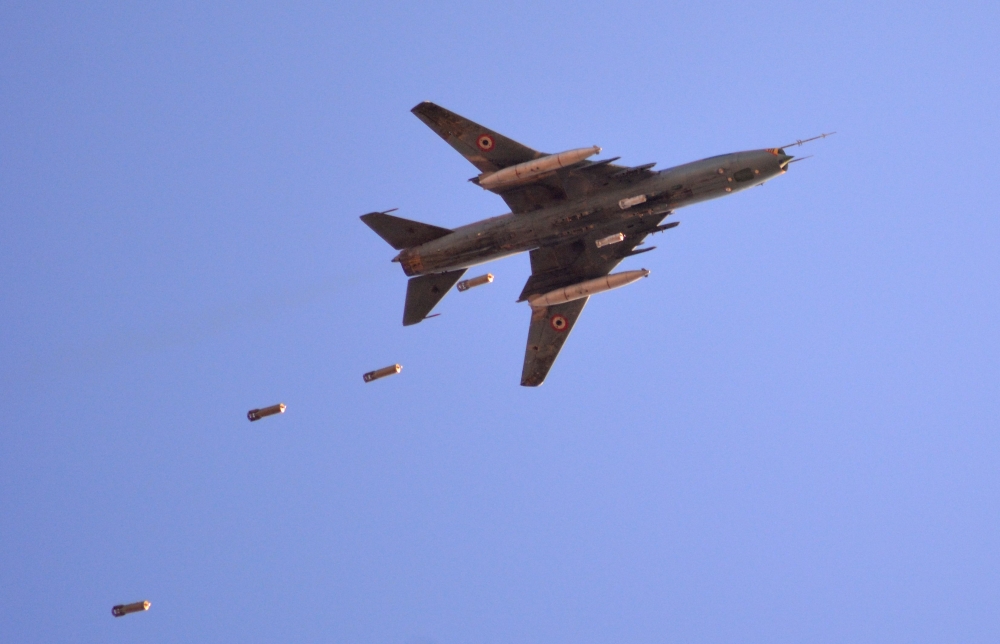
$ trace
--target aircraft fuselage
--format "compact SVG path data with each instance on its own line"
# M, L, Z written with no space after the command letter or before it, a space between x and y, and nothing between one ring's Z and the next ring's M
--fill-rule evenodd
M553 206L526 213L511 213L483 220L455 229L451 234L401 252L392 260L399 262L408 277L465 268L540 247L564 243L585 235L625 233L637 226L641 229L644 218L663 217L671 211L696 203L732 194L757 185L783 173L791 157L776 148L733 153L708 158L656 172L645 180L629 183L610 181L606 186L587 195Z

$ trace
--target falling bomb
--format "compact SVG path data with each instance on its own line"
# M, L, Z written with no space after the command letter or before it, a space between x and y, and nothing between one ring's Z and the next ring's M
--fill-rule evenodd
M121 617L130 613L142 612L149 610L151 603L148 601L142 601L121 605L117 605L112 608L112 613L114 617Z
M487 274L458 282L457 287L458 291L464 291L485 284L492 283L494 276L488 272Z
M252 422L268 416L285 413L286 407L284 402L261 409L252 409L247 414L248 419Z
M389 376L397 374L401 371L402 367L400 364L395 364L377 370L365 373L363 376L364 382L369 382Z

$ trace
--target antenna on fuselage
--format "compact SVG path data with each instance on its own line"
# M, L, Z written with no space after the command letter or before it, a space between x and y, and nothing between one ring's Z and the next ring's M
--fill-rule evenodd
M829 132L831 133L826 133L810 138L803 140L797 140L796 142L786 145L779 147L781 148L794 147L803 145L805 143L820 139L824 139L829 136L836 134L836 132Z

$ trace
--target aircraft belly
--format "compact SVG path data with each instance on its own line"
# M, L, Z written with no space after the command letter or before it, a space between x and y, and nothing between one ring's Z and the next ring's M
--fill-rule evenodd
M531 249L508 249L504 250L502 249L491 253L465 259L453 265L456 268L466 268L487 263L499 259L524 252Z
M486 263L498 259L530 250L533 246L522 244L507 244L490 247L478 247L467 249L458 248L442 250L426 253L420 253L419 258L421 273L439 272L443 271L469 267Z
M733 192L736 185L729 181L733 158L719 157L662 173L649 180L574 203L526 214L504 215L456 229L453 234L407 251L403 266L408 276L464 269L547 245L558 244L604 232L622 232L633 223L649 216L661 215L673 209L716 198ZM621 201L644 195L645 200L634 205L622 207Z

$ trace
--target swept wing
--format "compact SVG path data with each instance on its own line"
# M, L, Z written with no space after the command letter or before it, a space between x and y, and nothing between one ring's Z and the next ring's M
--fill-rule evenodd
M570 199L580 198L600 191L608 186L634 182L647 178L651 173L649 164L632 168L613 164L612 160L596 162L585 161L524 185L499 187L491 191L501 196L514 213L523 213L542 208ZM510 166L540 158L549 154L532 149L481 125L430 102L423 102L410 110L481 172L494 172Z
M635 232L630 232L622 243L596 248L595 241L608 231L595 233L568 243L535 249L530 254L532 273L522 291L519 301L557 289L607 275L625 258L640 251L634 250L665 217L665 213L648 217ZM532 310L521 380L522 386L540 386L545 379L589 298L583 298L563 304Z

